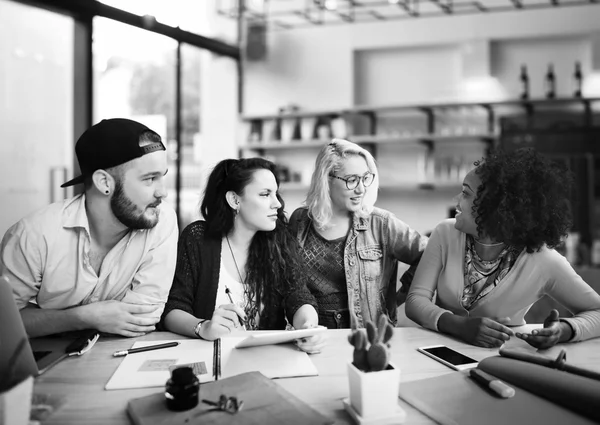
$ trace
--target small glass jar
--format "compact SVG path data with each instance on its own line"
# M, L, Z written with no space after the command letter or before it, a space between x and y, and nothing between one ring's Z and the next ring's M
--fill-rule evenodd
M199 389L200 385L198 380L191 367L181 367L173 370L170 378L166 384L165 396L167 408L173 411L182 411L191 409L198 405L199 399Z

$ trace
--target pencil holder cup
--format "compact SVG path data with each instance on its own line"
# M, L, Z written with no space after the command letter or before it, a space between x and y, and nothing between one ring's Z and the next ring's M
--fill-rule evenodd
M191 367L181 367L173 370L171 377L166 384L165 396L167 408L173 411L182 411L191 409L198 405L199 399L199 391L200 385L198 380Z

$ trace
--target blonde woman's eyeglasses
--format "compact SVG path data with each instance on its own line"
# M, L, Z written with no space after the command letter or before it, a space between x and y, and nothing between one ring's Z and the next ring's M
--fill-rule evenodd
M374 182L375 174L370 172L366 172L363 176L355 175L350 175L346 177L340 177L333 174L329 174L329 176L340 180L344 181L348 190L352 190L356 188L362 180L362 182L364 187L368 187Z

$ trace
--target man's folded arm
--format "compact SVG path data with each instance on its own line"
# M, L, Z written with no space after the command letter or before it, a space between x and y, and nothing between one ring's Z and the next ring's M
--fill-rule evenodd
M135 275L130 288L121 301L133 304L144 305L154 305L156 309L145 316L159 321L165 306L173 280L177 258L178 227L175 212L171 209L166 209L159 219L164 221L161 234L157 235L157 242L149 251Z

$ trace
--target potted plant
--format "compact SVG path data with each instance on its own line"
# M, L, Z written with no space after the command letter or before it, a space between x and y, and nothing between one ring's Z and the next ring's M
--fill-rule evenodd
M397 416L402 412L398 405L398 396L400 380L400 370L390 363L390 347L389 342L393 335L393 329L386 315L382 314L379 318L377 328L371 320L366 322L366 334L364 329L353 329L348 338L350 343L354 346L353 361L348 363L349 389L350 396L349 401L352 408L361 418L368 418Z

